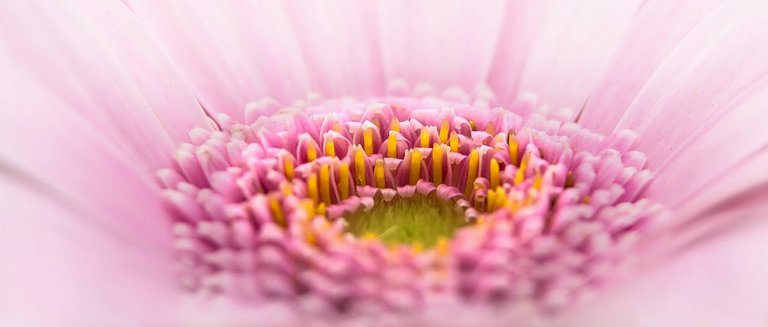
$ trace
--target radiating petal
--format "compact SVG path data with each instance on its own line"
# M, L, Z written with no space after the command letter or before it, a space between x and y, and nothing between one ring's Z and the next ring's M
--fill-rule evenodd
M385 74L388 79L402 78L412 83L429 82L439 88L458 86L469 89L480 83L485 81L493 59L493 54L502 22L505 5L504 1L487 1L482 4L460 1L430 1L413 3L409 1L380 1L379 6L379 35Z
M623 1L595 0L591 1L556 1L538 2L518 1L510 3L509 15L499 40L498 54L490 76L491 85L496 88L502 100L512 100L519 92L533 92L547 105L553 108L567 108L580 109L599 79L605 72L609 58L622 39L642 1Z
M247 103L268 96L283 101L292 101L303 98L311 88L302 47L283 3L275 1L246 2L242 3L197 1L173 2L131 0L126 2L154 36L161 47L165 49L179 71L190 84L198 98L207 110L226 113L239 120L243 119L243 109ZM326 49L311 49L316 52Z

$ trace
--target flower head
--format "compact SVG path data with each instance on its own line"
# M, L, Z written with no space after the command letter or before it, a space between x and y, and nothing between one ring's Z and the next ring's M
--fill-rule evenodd
M400 2L242 2L81 1L75 5L34 0L0 4L0 187L4 220L0 235L5 260L0 264L1 324L146 325L297 325L317 322L398 325L497 325L501 323L580 325L764 325L763 299L768 292L765 244L767 134L761 132L767 119L768 9L762 1L580 1Z

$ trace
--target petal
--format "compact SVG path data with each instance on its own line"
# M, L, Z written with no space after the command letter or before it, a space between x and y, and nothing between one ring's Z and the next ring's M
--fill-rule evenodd
M677 254L664 261L647 262L648 270L635 274L628 279L607 289L592 301L574 309L557 319L557 325L568 326L615 326L619 325L648 326L694 325L699 326L765 326L768 322L764 307L764 297L768 292L768 284L764 277L768 272L768 254L765 249L768 230L765 219L758 222L749 218L766 217L768 208L764 202L759 206L751 206L747 209L734 209L719 213L721 220L750 221L755 223L735 226L731 231L690 246L689 251Z
M493 55L502 21L505 3L501 1L484 2L482 6L464 1L432 1L415 3L407 1L380 1L378 10L379 34L385 74L388 79L396 79L401 78L412 83L429 82L441 89L454 86L470 89L476 85L485 81L493 59Z
M720 0L694 1L657 1L646 1L633 19L632 24L612 57L604 75L593 90L580 118L580 123L597 131L607 133L611 132L622 115L661 63L675 50L679 43L683 40L726 1Z
M283 3L274 1L239 3L225 3L201 1L180 3L130 0L128 4L142 22L158 40L160 46L165 49L181 74L189 83L202 104L207 110L226 113L240 121L244 118L244 109L247 102L255 101L267 96L286 102L304 98L310 90L310 82L302 49ZM312 49L319 52L326 49Z
M519 1L511 3L504 29L500 37L496 60L490 76L491 86L495 88L502 100L511 101L520 93L533 92L546 104L554 108L567 108L580 109L607 67L608 60L624 35L642 1L624 1L595 0L574 2L562 1L536 2Z

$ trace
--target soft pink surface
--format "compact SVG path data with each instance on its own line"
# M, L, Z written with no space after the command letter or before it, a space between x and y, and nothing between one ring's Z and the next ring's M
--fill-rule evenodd
M4 255L0 270L2 325L29 321L133 325L137 322L209 323L269 319L273 324L298 322L285 311L268 307L255 310L235 304L208 307L193 299L179 300L166 248L169 241L153 175L192 126L208 128L203 109L242 118L246 102L268 95L287 103L317 89L327 96L365 96L383 92L388 79L403 78L412 83L428 81L440 89L452 86L470 87L486 81L504 102L529 91L552 107L583 108L580 123L602 132L626 128L639 131L638 143L659 175L649 195L680 210L681 219L673 223L687 240L734 224L751 228L729 228L724 236L709 238L680 254L664 236L640 257L646 269L596 295L595 300L562 315L563 325L650 325L699 322L708 325L766 325L761 299L766 295L765 236L765 188L754 187L766 184L766 123L768 32L768 8L762 1L584 1L577 3L553 1L516 1L473 4L455 1L418 4L385 1L368 4L336 2L321 6L307 2L229 4L194 2L174 4L127 0L130 9L119 1L82 1L76 4L26 1L0 4L0 150L0 187L4 220L0 233ZM743 197L716 213L707 209L735 195ZM698 221L714 222L715 228L695 228Z

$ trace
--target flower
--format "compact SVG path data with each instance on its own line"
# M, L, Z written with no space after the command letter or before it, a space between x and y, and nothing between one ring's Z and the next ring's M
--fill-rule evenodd
M575 135L605 135L609 145L586 152L604 153L611 169L648 167L656 177L633 205L662 204L672 211L668 221L652 223L638 238L639 245L620 257L639 262L625 275L613 266L603 288L587 289L595 298L568 305L554 316L517 303L500 302L503 308L448 300L425 307L423 313L408 318L427 324L495 323L500 320L588 325L696 323L760 324L760 295L765 294L762 216L765 212L765 133L758 132L764 119L766 7L758 2L586 2L563 4L540 2L447 3L418 5L394 2L317 4L296 2L231 5L218 3L160 4L138 1L116 1L78 6L28 2L4 5L0 52L0 101L7 112L1 129L4 206L8 222L1 230L11 257L2 268L7 322L31 321L122 324L144 323L221 324L254 321L270 324L294 324L304 319L266 294L280 294L280 276L259 285L275 286L251 300L179 290L178 266L185 262L171 254L186 226L168 226L167 202L178 222L200 214L183 209L224 210L217 199L240 196L230 188L242 177L225 168L278 164L275 188L287 194L272 198L267 191L247 195L273 222L262 237L282 237L281 223L306 237L340 237L342 226L311 218L305 212L322 210L354 220L354 210L333 211L343 192L320 186L341 171L346 157L351 179L357 152L371 158L378 149L381 160L362 161L369 188L346 184L357 193L357 205L386 211L388 197L376 181L399 194L398 201L420 194L446 212L471 217L507 212L488 205L491 191L518 192L544 224L550 208L543 195L566 190L568 170L539 143L557 139L560 128L547 129L550 120L575 128L566 144L577 154ZM245 106L267 96L287 104L304 98L298 118L313 110L328 122L336 114L351 127L305 137L309 123L294 131L259 113L274 110L267 101ZM432 249L405 251L402 257L423 259L449 245L444 257L456 258L460 242L493 230L478 224L457 229L454 238L427 233L421 241L436 243ZM500 157L487 158L471 129L461 135L462 120L487 130L491 104L511 108L509 129L488 130L489 144L501 146ZM360 236L328 243L352 258L383 243ZM515 163L508 142L528 133L523 126L534 130L521 140L536 140L532 169L522 169L527 146ZM460 171L448 187L433 180L435 148ZM319 295L333 298L334 286L308 274L315 289L299 299L307 306L340 303L314 300ZM395 134L391 159L412 163L379 180L374 174L390 150L389 136ZM310 149L329 154L322 138L330 138L339 160L322 161L300 168L309 158L296 157ZM433 85L416 87L411 94L386 94L387 83L398 78ZM429 109L416 126L391 135L383 117L403 123L418 115L415 109ZM259 258L287 269L286 240ZM238 163L218 161L216 144L240 146L231 153L251 155ZM465 148L453 155L440 134L444 119ZM179 179L199 188L209 186L215 196L191 199L178 188ZM480 171L481 186L466 184L474 159L490 168ZM208 160L202 175L184 171L200 154ZM238 122L254 122L261 134L237 135ZM469 90L486 83L492 92L479 91L480 103L456 90ZM496 182L491 172L492 158L510 171ZM335 269L324 251L305 257ZM216 223L194 226L215 239ZM354 112L384 114L377 125ZM295 160L295 183L285 167L286 159ZM441 281L417 275L409 285ZM427 146L413 147L417 139L423 133L428 134ZM310 192L312 175L318 180L316 200ZM637 134L632 152L626 128ZM177 155L175 168L168 159L184 141ZM616 161L616 155L630 153L634 159ZM371 130L372 147L366 150L366 132ZM450 91L430 97L430 89ZM158 168L163 186L159 187L154 175ZM346 231L364 233L370 225ZM315 90L327 100L305 94ZM410 303L395 296L394 304ZM270 138L255 143L249 137Z

